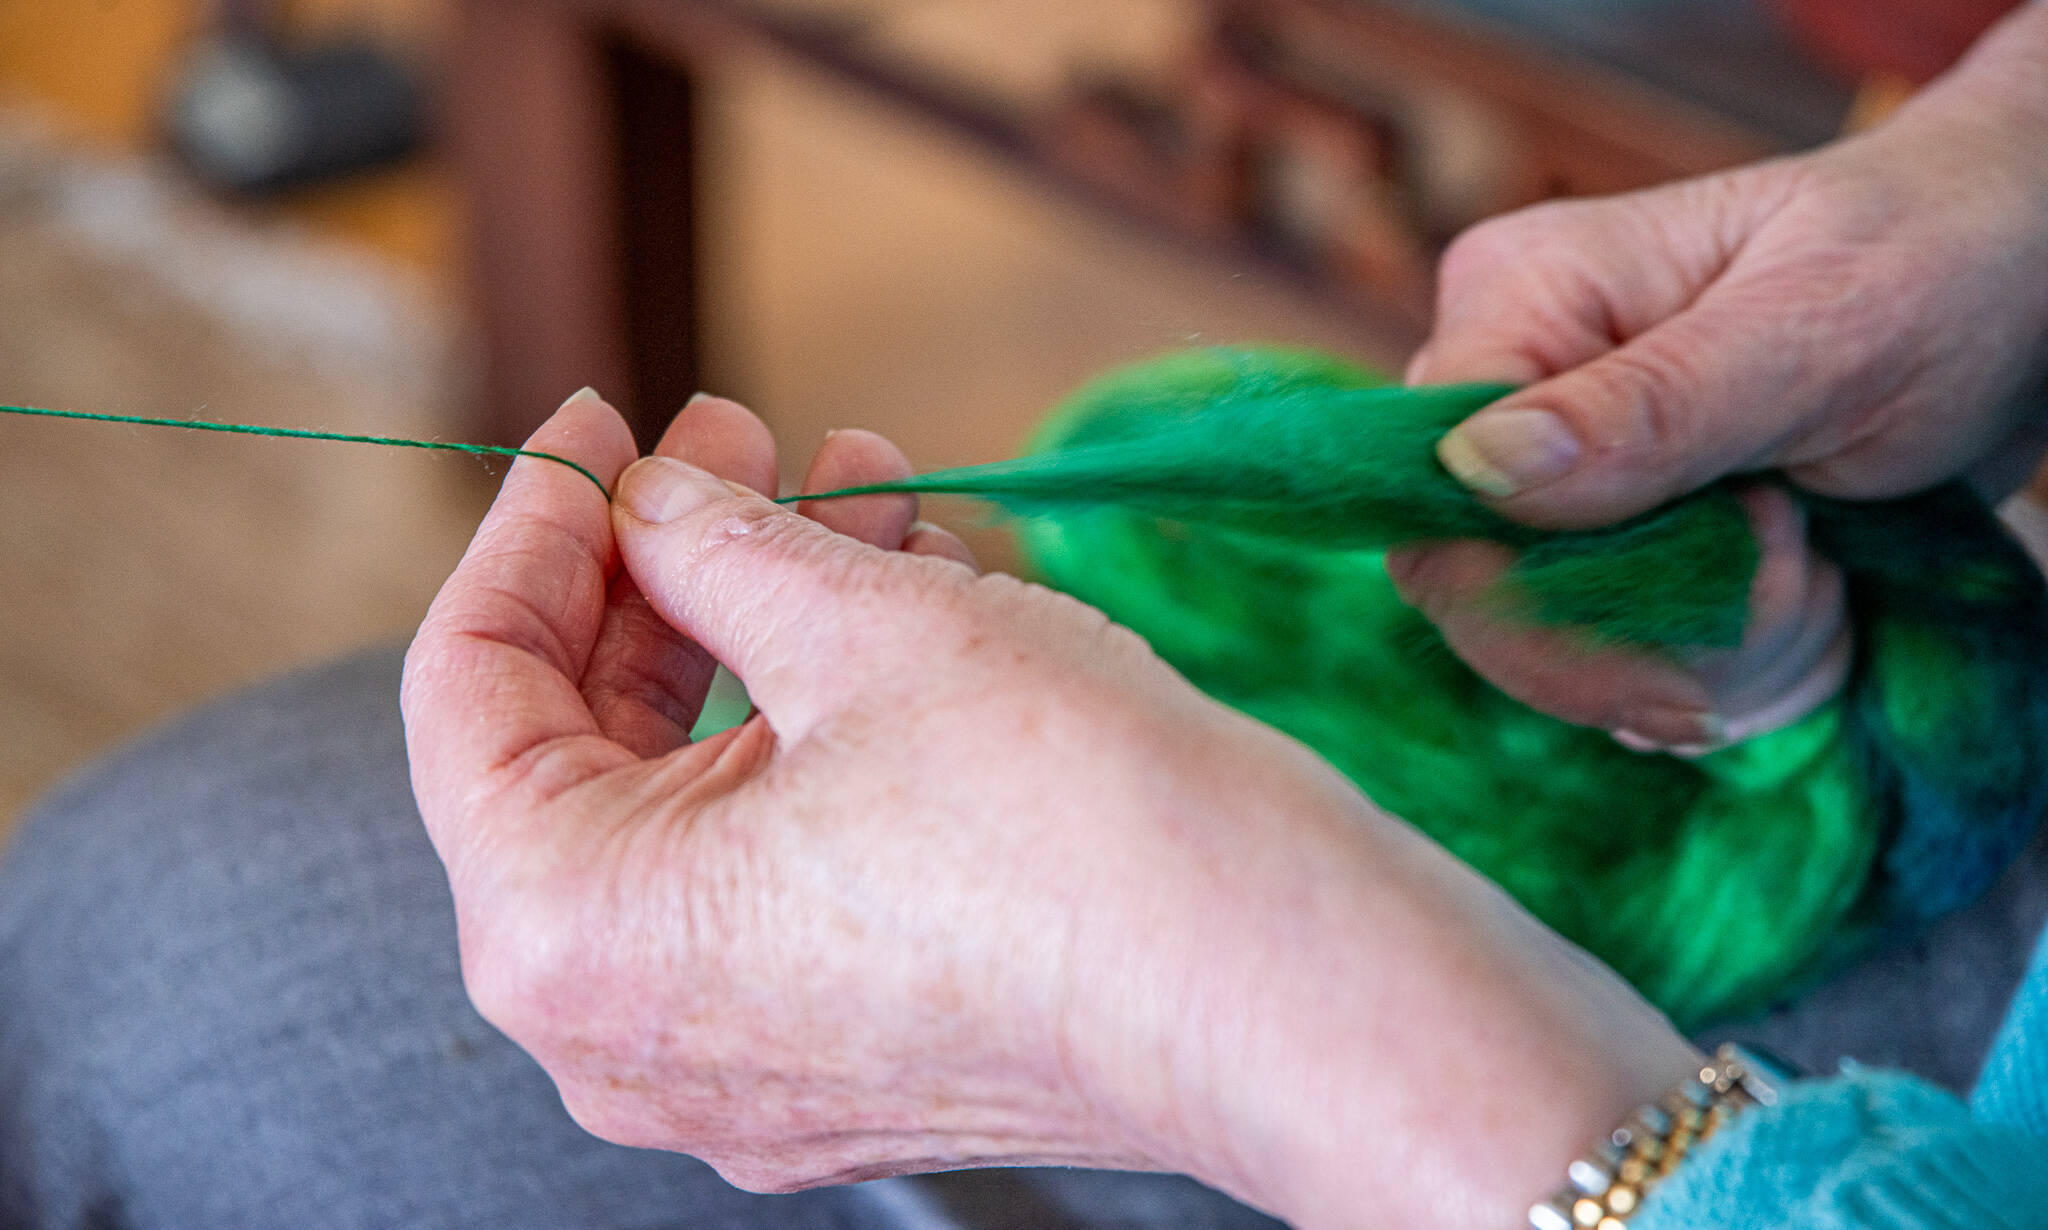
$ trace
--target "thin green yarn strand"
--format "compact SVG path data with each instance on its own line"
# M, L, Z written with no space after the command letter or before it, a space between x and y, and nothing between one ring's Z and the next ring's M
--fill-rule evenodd
M0 413L31 417L91 421L142 426L174 428L237 435L337 442L509 458L531 457L567 467L589 480L609 503L611 492L594 473L571 459L543 451L508 447L366 435L244 424L60 410L0 404Z

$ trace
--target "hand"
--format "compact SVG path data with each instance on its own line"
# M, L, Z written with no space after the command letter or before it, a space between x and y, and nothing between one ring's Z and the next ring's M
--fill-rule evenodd
M1385 565L1399 595L1429 618L1459 657L1509 695L1563 720L1608 731L1630 750L1695 755L1788 725L1835 695L1846 677L1852 654L1841 571L1806 546L1802 511L1783 489L1759 485L1741 493L1760 549L1758 570L1751 584L1748 619L1740 646L1675 655L1607 648L1576 629L1536 626L1500 616L1494 588L1513 561L1512 551L1495 544L1468 540L1388 552Z
M2009 492L2039 459L2048 360L2048 158L2038 137L2048 110L2039 82L2048 66L2048 11L2035 6L1987 42L1972 62L1878 130L1817 152L1620 198L1552 203L1486 223L1459 238L1442 263L1437 330L1409 369L1412 381L1498 380L1527 386L1462 423L1439 449L1446 467L1506 515L1544 526L1612 523L1727 474L1776 469L1813 491L1855 499L1896 496L1969 472L1998 494ZM1766 550L1744 649L1687 664L1596 654L1488 618L1476 600L1506 562L1499 550L1471 544L1404 554L1392 562L1403 591L1437 621L1461 656L1516 696L1569 720L1647 736L1643 743L1705 743L1784 720L1825 697L1844 660L1839 579L1806 551L1784 499L1757 494L1751 508Z
M1509 1226L1577 1151L1695 1062L1691 1048L1627 988L1409 828L1379 813L1303 747L1206 700L1096 611L1004 576L977 577L951 538L913 525L907 496L814 505L809 520L750 493L773 484L774 447L758 422L728 401L694 402L651 460L633 465L629 433L608 407L576 399L532 441L618 483L613 509L564 468L522 460L409 654L404 700L417 797L455 893L465 979L478 1008L548 1069L577 1120L609 1140L696 1153L740 1185L767 1191L969 1164L1047 1162L1186 1171L1307 1226ZM902 457L876 436L840 433L812 465L809 490L906 474ZM742 676L761 713L738 729L694 745L685 741L715 657Z

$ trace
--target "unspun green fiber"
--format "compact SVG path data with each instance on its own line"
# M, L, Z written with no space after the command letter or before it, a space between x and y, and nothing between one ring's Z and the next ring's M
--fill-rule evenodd
M1018 515L1025 554L1042 577L1136 631L1199 688L1314 747L1383 807L1410 820L1619 971L1687 1027L1758 1008L1884 932L1905 928L1973 899L2022 845L2048 798L2048 599L2037 571L1984 505L1960 485L1873 505L1804 497L1813 542L1845 571L1858 648L1850 682L1841 697L1795 725L1695 759L1627 752L1603 732L1567 725L1510 699L1461 664L1426 621L1397 600L1381 562L1386 547L1417 541L1483 537L1521 552L1498 592L1503 611L1609 643L1674 651L1738 643L1758 554L1743 511L1723 484L1606 530L1550 533L1509 522L1487 509L1436 463L1434 445L1450 426L1508 390L1498 385L1392 389L1366 370L1323 355L1275 348L1185 351L1104 377L1053 413L1026 458L827 494L950 492L983 497Z
M2048 599L2038 572L1981 501L1959 483L1893 502L1845 503L1802 494L1812 543L1843 569L1857 648L1841 697L1793 726L1695 760L1626 752L1604 734L1552 720L1508 698L1460 664L1426 621L1398 602L1381 566L1384 549L1405 542L1478 537L1520 552L1496 594L1504 614L1575 630L1590 641L1670 651L1739 643L1757 551L1738 501L1722 484L1605 530L1549 534L1499 518L1440 468L1433 451L1445 430L1508 390L1486 384L1401 390L1342 360L1300 351L1238 348L1184 352L1112 374L1083 389L1050 417L1026 458L805 497L819 499L886 491L966 493L1019 513L1024 549L1042 576L1136 630L1197 686L1313 746L1386 808L1409 819L1615 967L1688 1027L1757 1007L1884 933L1907 928L1973 900L2025 842L2048 799ZM0 413L543 459L575 470L603 493L604 484L575 461L531 450L234 424L0 406Z

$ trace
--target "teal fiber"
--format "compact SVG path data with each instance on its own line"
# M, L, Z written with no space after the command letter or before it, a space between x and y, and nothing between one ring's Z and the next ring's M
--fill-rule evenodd
M1547 533L1506 521L1482 505L1435 461L1435 442L1454 424L1507 391L1501 385L1390 389L1371 373L1324 355L1277 349L1216 349L1179 353L1102 377L1052 414L1027 457L840 492L917 491L979 495L1018 515L1024 552L1044 579L1129 625L1199 688L1314 747L1386 809L1407 818L1611 965L1687 1027L1758 1007L1887 929L1935 915L1975 896L2023 842L2047 800L2047 605L2039 576L1980 501L1959 487L1871 506L1807 499L1815 541L1846 573L1860 654L1843 696L1795 725L1694 760L1627 752L1604 733L1560 723L1507 697L1460 663L1427 621L1399 602L1381 564L1387 546L1448 538L1485 538L1521 552L1495 596L1504 612L1575 629L1592 641L1671 651L1739 643L1758 552L1739 502L1720 485L1604 531Z
M1846 695L1852 748L1888 826L1888 839L1873 887L1881 918L1912 921L1937 916L1972 900L2022 848L2048 801L2048 598L2036 568L1980 499L1959 483L1900 500L1861 505L1808 497L1809 533L1818 548L1839 563L1847 577L1852 620L1858 630L1858 656Z

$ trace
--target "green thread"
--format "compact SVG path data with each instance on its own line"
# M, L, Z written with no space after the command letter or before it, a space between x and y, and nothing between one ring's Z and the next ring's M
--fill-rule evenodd
M826 492L789 495L775 498L771 501L778 505L790 505L807 501L818 501L835 500L873 494L909 494L901 483L882 483L873 485L834 489Z
M176 428L230 434L352 443L463 453L476 456L531 457L566 466L589 480L609 502L611 495L604 483L587 468L565 457L543 451L497 446L444 442L230 423L69 411L0 404L0 413L26 416Z

